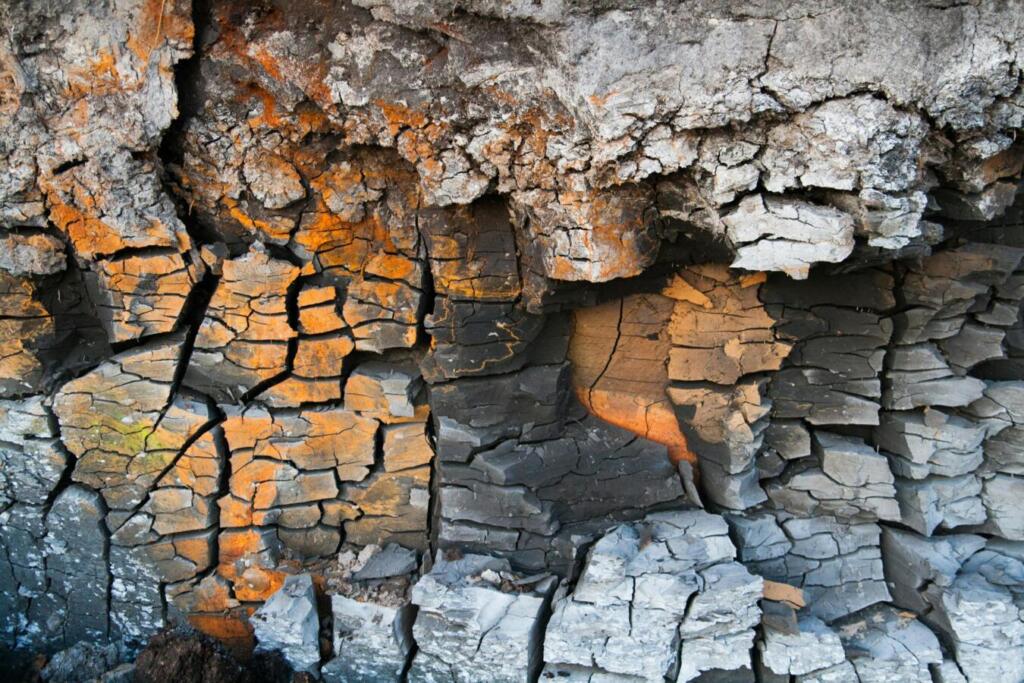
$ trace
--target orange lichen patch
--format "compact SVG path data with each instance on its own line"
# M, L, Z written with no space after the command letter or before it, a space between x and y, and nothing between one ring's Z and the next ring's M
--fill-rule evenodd
M273 414L265 410L231 411L222 426L231 450L234 472L253 458L264 458L280 461L289 461L304 469L339 468L339 473L354 474L352 467L364 468L360 479L365 477L365 468L373 464L377 426L377 421L340 408L305 409L297 414Z
M364 484L345 487L345 493L360 510L360 516L356 519L345 523L346 540L359 544L397 542L408 547L426 550L426 534L428 525L430 468L425 466L397 472L383 472L376 475Z
M273 530L244 529L222 531L219 537L219 564L218 573L233 584L233 592L236 599L245 602L261 602L266 600L283 585L286 574L275 568L276 558L271 556L275 541Z
M306 287L298 295L299 319L299 331L306 334L319 334L339 331L345 328L345 324L337 305L338 295L334 287L328 286L320 287Z
M176 461L169 471L159 481L159 486L179 486L188 488L200 495L207 496L215 494L218 489L218 483L222 467L222 461L214 435L215 431L211 430L200 435Z
M97 288L94 304L111 341L125 341L147 335L172 331L176 326L189 294L202 276L201 267L185 261L179 253L163 254L148 254L100 262L94 265Z
M791 344L776 340L773 330L774 321L758 298L759 284L765 279L762 273L738 279L724 265L706 265L684 270L663 290L664 295L677 301L669 327L672 344L668 373L671 379L682 381L707 381L730 386L745 374L777 370L790 351Z
M88 94L110 94L123 88L116 64L117 59L111 50L104 48L99 51L89 63L81 67L69 68L67 74L69 97L76 98Z
M662 290L662 294L667 297L682 302L687 302L705 309L711 309L715 307L710 299L704 294L691 285L683 278L677 275L671 279L666 287Z
M341 382L340 377L328 378L306 378L294 376L290 376L273 385L260 394L259 399L271 407L298 407L306 404L323 403L337 401L342 397Z
M364 271L365 275L376 276L391 280L414 281L422 279L422 263L400 255L384 254L377 254L370 258Z
M221 642L236 657L244 660L250 657L255 646L254 632L247 619L241 616L228 614L190 614L187 618L190 624L199 631Z
M293 370L295 374L301 377L313 378L339 376L341 372L343 359L354 350L354 344L350 338L343 336L332 336L334 337L306 338L300 340L297 352L293 364Z
M69 237L78 256L88 260L95 260L127 248L163 247L184 252L190 248L191 242L184 227L177 218L172 202L164 195L156 168L149 162L132 158L125 152L117 152L112 159L91 159L56 176L44 174L38 180L49 204L51 221ZM126 194L131 201L125 203Z
M126 45L142 63L149 62L152 51L161 46L165 41L182 45L191 45L194 37L194 28L191 18L191 3L180 0L145 0L137 11L134 25L129 31Z
M427 125L428 119L426 114L398 103L389 102L379 99L373 101L387 122L391 136L395 136L405 128L422 128Z
M361 274L371 257L380 252L396 252L397 248L392 240L394 236L378 214L374 213L361 221L349 222L328 211L315 211L300 227L293 239L295 243L311 254L315 254L321 270L339 269L353 275Z
M329 60L325 59L315 61L304 56L292 54L291 45L282 43L279 31L287 30L285 13L278 7L269 6L256 13L250 11L245 21L239 21L238 12L241 8L252 9L243 3L224 3L215 8L215 17L218 38L209 52L210 58L220 61L237 63L244 71L260 74L269 80L302 90L310 100L325 109L333 105L331 91L325 82L328 71Z
M230 197L224 197L222 201L231 217L251 233L265 235L268 241L287 241L293 226L290 219L272 222L251 217L241 208L237 200Z
M364 276L369 268L382 277L406 279L405 273L412 273L419 250L419 237L416 229L415 214L419 198L415 173L399 162L360 155L350 159L336 161L309 182L314 198L310 210L306 212L293 238L293 246L316 262L321 271L335 271L344 276Z
M172 539L173 545L177 556L184 558L195 564L199 571L207 569L212 563L214 559L211 555L212 548L208 537L205 535L201 536L178 536Z
M417 343L422 306L423 292L404 282L373 280L363 280L353 283L349 288L343 310L343 317L352 331L357 349L379 352L391 348L412 348Z
M659 243L652 233L645 214L650 204L649 190L633 185L624 185L600 191L564 189L557 194L557 203L533 210L535 220L530 223L531 237L537 241L546 273L549 277L560 280L600 282L637 275L652 262L657 254Z
M574 311L569 357L573 364L572 381L576 395L588 410L602 419L650 440L665 444L673 461L685 460L693 462L697 459L689 450L665 391L670 381L665 368L670 345L666 328L674 306L672 300L656 295L634 295L598 306Z
M91 212L95 207L95 202L90 195L75 195L82 201L81 208L77 208L63 202L52 194L48 196L51 203L50 218L57 227L67 234L77 252L87 258L100 254L110 254L128 246L122 233L110 226ZM132 241L141 246L178 246L164 237L170 232L163 222L155 218L137 226L137 232Z
M286 307L286 294L289 287L299 274L299 269L288 262L272 258L265 251L254 249L246 255L223 262L221 280L210 302L210 315L203 321L196 343L199 348L215 348L226 345L235 340L270 342L287 340L297 335L288 322ZM278 351L283 347L270 347Z

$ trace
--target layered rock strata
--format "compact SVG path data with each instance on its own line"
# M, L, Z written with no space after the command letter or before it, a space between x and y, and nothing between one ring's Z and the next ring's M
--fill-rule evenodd
M279 655L291 669L329 681L971 681L1024 681L1024 511L1024 257L1022 8L1008 1L687 3L340 0L56 2L11 1L0 6L0 436L0 661L52 655L51 672L95 650L98 672L128 660L165 627L188 624L238 649Z

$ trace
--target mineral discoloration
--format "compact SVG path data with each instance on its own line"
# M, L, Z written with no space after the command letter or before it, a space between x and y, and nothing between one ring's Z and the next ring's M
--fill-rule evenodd
M15 0L0 13L0 407L0 659L58 652L48 671L92 655L98 675L130 658L163 626L187 622L236 646L278 652L291 667L328 680L782 681L1022 679L1024 543L1024 319L1022 90L1024 14L1014 3L697 2L693 3L320 0L310 2L62 1L51 7Z

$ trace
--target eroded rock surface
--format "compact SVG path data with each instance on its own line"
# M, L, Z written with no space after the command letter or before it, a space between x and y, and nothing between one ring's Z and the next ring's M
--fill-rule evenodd
M51 678L91 652L113 680L131 675L130 658L162 631L134 671L144 676L166 658L168 675L249 679L202 640L164 629L187 623L238 650L276 651L281 665L327 680L812 681L1015 681L1024 678L1024 549L1024 236L1020 195L1024 10L1013 2L541 2L350 0L239 2L14 0L0 6L0 468L0 662L52 655Z

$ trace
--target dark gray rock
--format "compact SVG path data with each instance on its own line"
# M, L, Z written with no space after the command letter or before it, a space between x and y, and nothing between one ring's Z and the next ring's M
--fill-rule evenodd
M107 561L109 542L104 521L106 510L100 495L82 486L74 485L63 490L54 501L46 517L46 534L45 538L47 590L32 606L32 619L46 625L44 639L56 645L69 645L80 641L103 642L108 636L109 587L111 582Z

